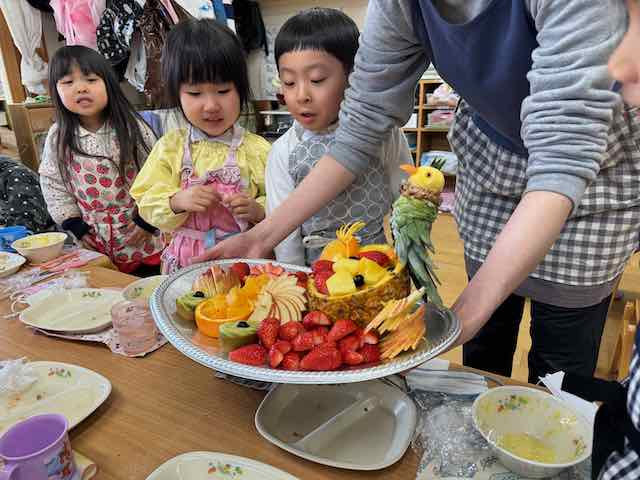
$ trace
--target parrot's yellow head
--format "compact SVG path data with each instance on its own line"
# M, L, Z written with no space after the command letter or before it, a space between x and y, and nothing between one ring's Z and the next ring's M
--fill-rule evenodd
M429 166L422 166L418 167L411 165L405 164L400 166L401 169L410 175L408 181L412 185L435 193L439 193L443 190L445 183L445 179L443 173L437 168Z

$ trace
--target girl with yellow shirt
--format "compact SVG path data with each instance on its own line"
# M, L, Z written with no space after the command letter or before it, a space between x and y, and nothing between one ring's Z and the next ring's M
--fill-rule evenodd
M162 273L171 273L189 264L191 257L201 254L221 240L247 229L264 218L265 190L264 172L270 144L261 137L247 132L236 123L242 106L246 105L249 95L249 84L245 56L240 42L230 29L212 20L186 20L174 27L168 36L163 54L162 68L169 104L180 108L190 124L188 128L175 130L164 135L156 144L131 188L131 195L137 202L140 215L149 223L166 232L171 232L172 241L162 256Z

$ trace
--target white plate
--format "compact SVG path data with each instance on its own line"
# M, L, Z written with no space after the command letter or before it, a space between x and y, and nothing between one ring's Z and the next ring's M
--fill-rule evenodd
M54 413L62 414L68 419L69 429L73 428L93 412L104 402L111 392L111 384L108 379L97 373L79 366L57 362L40 361L28 363L35 369L39 379L24 392L18 395L0 396L0 435L17 422L35 415Z
M122 294L118 291L102 289L83 288L68 290L52 295L21 312L20 319L23 323L32 327L51 331L75 334L86 333L91 333L103 330L111 325L111 307L119 301L123 300Z
M269 392L257 410L254 422L261 435L275 445L289 452L311 461L339 468L358 470L376 470L385 468L395 463L403 456L411 441L417 422L417 410L412 400L399 388L386 382L377 380L355 384L331 385L281 385Z
M213 452L191 452L177 456L163 464L147 477L147 480L268 480L298 480L297 478L283 471L259 462L242 457Z
M245 365L228 360L216 340L206 337L198 332L195 323L182 320L176 315L176 299L191 290L194 280L203 272L214 264L227 268L237 261L243 261L250 265L261 265L269 263L280 266L291 272L299 271L310 272L307 268L265 260L229 259L195 265L185 268L170 276L155 290L150 299L150 307L155 321L160 331L175 348L193 360L217 371L244 378L261 381L280 383L313 384L328 384L360 382L385 377L407 370L430 360L449 348L460 334L460 322L450 310L439 310L431 302L427 306L425 315L426 335L415 351L405 352L392 360L370 367L315 372L303 371L290 371Z
M140 279L128 285L122 293L123 297L127 300L134 300L139 299L148 300L154 291L168 276L166 275L158 275Z
M14 253L6 252L0 252L0 278L8 276L18 271L22 265L26 262L26 259L20 255Z

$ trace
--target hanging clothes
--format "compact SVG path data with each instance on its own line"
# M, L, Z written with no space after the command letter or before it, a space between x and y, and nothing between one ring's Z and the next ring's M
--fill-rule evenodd
M138 20L144 11L138 0L107 0L105 10L97 29L97 47L99 52L115 67L124 63L128 58L133 37L133 33L138 27Z
M213 7L215 18L218 22L227 26L233 31L236 32L236 27L234 17L234 13L232 0L212 0Z
M233 6L237 33L241 40L246 51L250 52L264 47L265 55L269 55L267 36L265 27L259 4L255 1L249 0L233 0Z
M162 51L168 33L175 23L161 0L147 0L145 7L139 21L139 25L146 55L146 60L147 74L144 88L144 92L150 104L156 106L161 105L163 94L163 85L160 66ZM177 4L173 4L178 20L189 19L189 14Z
M50 5L50 0L27 0L30 5L35 8L44 12L51 13L53 13L53 10Z
M139 31L135 32L130 55L126 70L124 76L133 87L139 92L143 92L147 76L147 62L145 45L143 44L141 33Z
M215 19L214 9L211 0L175 0L175 2L183 8L187 12L192 16L197 19L207 18L210 19Z
M31 92L35 94L46 94L45 82L48 74L48 66L35 51L41 45L42 31L41 13L26 2L16 2L12 0L0 0L0 8L4 16L13 40L21 55L21 63L20 67L22 84Z
M80 45L97 50L96 31L105 9L106 0L51 0L50 4L53 9L58 32L64 36L67 45Z
M160 0L160 1L165 8L170 17L174 24L177 24L179 21L179 19L171 1L172 0Z

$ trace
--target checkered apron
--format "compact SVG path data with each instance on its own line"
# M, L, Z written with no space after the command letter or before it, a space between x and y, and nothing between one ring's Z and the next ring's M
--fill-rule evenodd
M596 179L588 185L581 202L568 219L558 239L530 277L575 286L597 286L612 280L622 273L626 263L638 246L640 229L640 118L638 109L621 109L616 114L608 136L608 147L601 170ZM527 181L526 172L528 159L517 155L492 142L473 122L471 108L462 101L449 135L449 142L459 161L457 174L456 199L454 213L467 257L482 263L518 204L526 188Z
M614 452L607 461L603 469L599 478L602 480L637 480L640 476L640 458L637 452L632 448L626 439L624 452ZM630 374L628 386L627 403L627 407L630 419L637 430L640 430L640 359L638 355L638 337L636 337L636 342L630 367Z
M367 171L357 177L349 187L301 225L301 229L303 237L319 237L328 241L335 238L337 229L343 225L359 221L365 222L366 226L358 232L358 236L363 244L386 243L384 232L384 215L391 210L392 196L385 170L381 162L371 162ZM289 156L289 171L297 187L311 171L321 157L327 153L335 141L335 132L314 134L306 138L302 138L302 129L296 124L296 134L301 139ZM305 246L306 263L310 264L318 258L323 247Z

